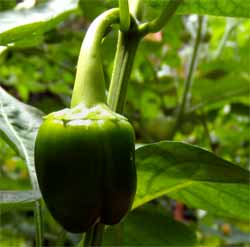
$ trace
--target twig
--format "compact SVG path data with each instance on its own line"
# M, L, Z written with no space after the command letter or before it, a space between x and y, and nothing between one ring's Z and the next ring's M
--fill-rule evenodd
M181 101L181 104L179 109L177 113L175 127L173 130L172 137L173 138L178 128L181 121L186 110L187 101L188 99L193 80L194 72L195 72L198 58L199 50L200 45L202 36L202 30L204 17L203 16L199 16L198 19L198 25L196 39L195 38L193 53L191 59L190 65L189 65L187 77L184 83L184 89Z
M139 26L139 31L142 36L143 36L149 33L156 32L163 28L166 24L171 18L173 16L177 9L183 1L184 0L170 0L170 1L164 9L159 17L150 22L144 23Z

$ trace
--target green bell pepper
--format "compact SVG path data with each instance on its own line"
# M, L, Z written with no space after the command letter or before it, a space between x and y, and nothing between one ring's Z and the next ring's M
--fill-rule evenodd
M71 232L84 232L96 222L99 220L102 224L112 225L118 223L126 214L130 208L133 200L136 188L136 173L134 161L134 134L133 129L129 122L122 116L111 111L106 105L102 104L97 105L91 108L87 108L81 104L71 109L65 109L61 111L53 113L47 116L39 131L36 141L35 152L35 162L39 185L48 208L55 219L67 230Z
M49 114L39 129L35 145L35 165L39 186L45 202L53 217L68 231L77 233L85 232L97 222L109 225L117 224L127 213L131 207L136 189L136 171L134 159L134 130L126 118L112 111L106 104L105 84L100 53L100 45L107 27L119 20L119 9L113 9L103 13L92 23L86 35L81 48L77 68L76 78L70 108Z

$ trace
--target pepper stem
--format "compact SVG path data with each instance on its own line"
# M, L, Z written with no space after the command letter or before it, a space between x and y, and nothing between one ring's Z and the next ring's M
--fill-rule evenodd
M97 17L90 26L86 34L81 47L80 54L78 60L76 76L72 97L71 102L71 108L82 102L88 107L100 103L106 103L105 84L104 74L102 64L100 51L101 47L101 42L107 28L112 24L119 22L119 8L114 8L105 12Z

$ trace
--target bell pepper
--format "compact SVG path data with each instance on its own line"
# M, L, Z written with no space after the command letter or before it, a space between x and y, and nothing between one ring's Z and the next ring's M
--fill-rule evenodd
M36 141L35 152L35 162L39 185L46 204L52 215L65 229L71 232L86 232L98 219L102 224L111 225L118 223L130 209L135 192L136 184L136 175L134 161L134 136L133 129L129 122L122 116L113 112L105 105L99 104L91 108L86 108L84 105L80 104L71 109L65 109L48 115L40 128Z
M54 219L62 225L66 230L76 233L85 232L96 223L100 222L107 225L117 224L127 213L131 207L136 189L136 170L134 160L134 129L125 117L114 112L106 104L105 84L100 51L100 45L105 32L106 28L115 22L119 21L119 11L115 9L104 12L92 23L86 35L82 45L78 61L76 77L71 103L71 107L49 114L45 119L38 132L35 145L35 165L39 186L45 202Z

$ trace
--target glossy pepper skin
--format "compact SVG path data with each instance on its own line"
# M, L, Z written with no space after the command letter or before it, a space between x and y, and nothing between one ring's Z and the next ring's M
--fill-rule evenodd
M113 112L104 104L99 104L89 108L85 107L82 103L71 109L66 109L48 115L39 130L35 145L35 165L40 189L46 204L52 215L66 230L76 233L85 232L98 221L104 224L111 225L118 223L127 213L132 204L136 189L136 171L134 161L134 132L132 127L126 118Z

